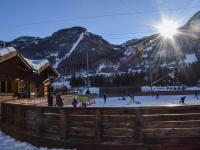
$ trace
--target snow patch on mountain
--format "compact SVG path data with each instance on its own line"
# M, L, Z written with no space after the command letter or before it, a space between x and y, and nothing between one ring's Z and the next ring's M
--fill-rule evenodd
M54 65L54 68L58 68L59 64L64 60L70 56L76 48L81 41L83 39L86 32L82 33L81 33L78 39L73 45L69 52L63 57L60 59L58 59Z
M198 60L195 54L186 54L185 63L187 64L191 64L197 61Z

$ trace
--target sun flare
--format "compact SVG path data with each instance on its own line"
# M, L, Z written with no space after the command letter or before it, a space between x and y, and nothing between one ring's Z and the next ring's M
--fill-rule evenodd
M161 36L165 38L172 39L174 35L176 35L178 32L178 23L172 20L167 19L163 19L161 23L157 25L156 26L157 31L159 32Z

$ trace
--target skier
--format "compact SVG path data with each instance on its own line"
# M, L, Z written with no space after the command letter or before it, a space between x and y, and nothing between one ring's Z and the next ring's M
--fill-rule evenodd
M195 94L194 98L197 98L198 100L198 94L197 90L195 90Z

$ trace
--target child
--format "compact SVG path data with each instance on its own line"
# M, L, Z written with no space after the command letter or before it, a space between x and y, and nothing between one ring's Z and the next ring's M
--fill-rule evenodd
M78 101L76 97L75 96L72 102L73 107L77 107L78 103Z
M130 97L130 103L134 103L135 101L134 94L131 94Z

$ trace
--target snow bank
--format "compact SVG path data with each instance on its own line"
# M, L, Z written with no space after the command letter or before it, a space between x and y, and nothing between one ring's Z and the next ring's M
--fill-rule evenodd
M30 144L25 142L21 142L14 139L4 134L4 133L0 131L0 149L3 150L63 150L65 149L52 148L50 149L42 147L40 148L34 146Z

